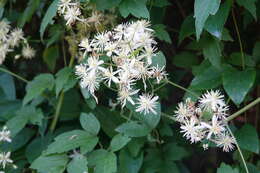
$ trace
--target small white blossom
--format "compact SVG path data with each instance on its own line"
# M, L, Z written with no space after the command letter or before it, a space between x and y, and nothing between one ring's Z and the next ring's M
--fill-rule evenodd
M4 170L6 166L6 165L10 163L11 165L13 162L14 161L10 159L11 152L6 152L8 153L2 152L4 153L0 153L0 166L1 164Z
M87 71L97 71L99 70L104 71L105 69L99 65L101 65L105 62L103 60L99 60L98 57L92 56L89 57L87 63L88 61L88 66Z
M138 101L137 103L138 105L136 109L136 112L138 112L142 113L147 114L151 112L154 114L156 114L156 111L155 110L158 105L157 106L157 101L159 98L158 96L154 96L149 94L143 94L142 96L141 94L137 100Z
M1 132L0 130L0 141L12 142L10 141L12 141L10 135L11 137L11 132L8 130L6 126L4 126L2 130Z
M103 74L104 77L103 78L107 83L110 88L111 84L111 80L112 81L115 83L119 83L119 81L117 77L114 76L120 71L114 71L113 73L113 69L111 65L109 68L110 69L105 69L105 70Z
M78 17L81 15L81 11L80 10L77 6L73 6L73 7L68 8L64 15L64 19L67 21L66 24L67 25L69 26L73 24L78 20L79 21L84 21Z
M220 134L216 140L216 142L217 146L222 147L223 151L226 152L232 151L234 148L235 143L235 139L231 136L227 134L221 134L221 136Z
M221 95L220 91L216 90L217 91L212 91L211 89L211 91L206 93L199 99L199 103L202 108L210 109L211 110L216 111L219 106L225 106L225 103L223 99L224 97L225 96Z
M73 0L60 0L59 4L58 5L58 10L60 14L64 14L66 10L67 10L72 6L77 6L78 4L74 2L71 1Z
M222 123L219 121L218 120L217 116L213 115L211 124L205 123L206 122L201 122L201 124L203 127L208 129L208 132L207 139L210 139L211 138L212 134L217 135L221 134L224 130L225 132L225 129Z
M35 50L28 45L24 47L23 46L22 52L22 56L27 59L32 59L35 55L36 54Z
M124 88L120 90L119 89L118 96L118 100L121 104L122 108L126 105L126 101L128 101L132 104L135 105L135 103L132 98L131 96L132 96L138 93L140 91L138 90L129 90L125 88Z
M202 127L199 125L198 125L196 120L194 119L196 118L191 118L190 120L186 121L182 124L180 128L181 128L181 133L185 133L182 135L187 138L187 139L191 141L191 143L195 143L201 140L202 139L202 135L201 131Z
M84 56L88 53L86 52L91 52L92 51L91 44L90 46L88 38L85 38L80 42L79 47L81 47L80 50L84 50L84 52L83 56L86 57Z
M11 32L10 37L8 40L8 43L13 47L18 46L21 40L24 40L24 34L22 30L23 29L17 28L15 29Z

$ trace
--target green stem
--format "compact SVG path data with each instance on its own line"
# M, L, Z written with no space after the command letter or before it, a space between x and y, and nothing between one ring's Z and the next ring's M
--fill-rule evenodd
M163 112L161 112L161 115L173 121L177 121L175 118L170 115L167 114Z
M59 98L56 110L54 116L54 117L51 124L50 129L51 133L52 132L54 131L59 117L61 108L64 98L64 92L62 91L59 97Z
M196 97L200 97L198 95L191 91L175 83L168 80L167 79L167 83L171 84L173 86L183 90L187 92Z
M242 43L239 30L236 19L235 14L233 8L232 9L232 16L235 27L235 28L237 35L239 43L241 55L241 59L243 71L245 68L245 61Z
M232 120L238 116L242 113L246 111L260 102L260 97L258 98L246 106L230 116L226 119L227 122Z
M18 79L19 79L24 82L26 83L30 82L29 81L22 77L4 68L0 67L0 71L3 71L1 72L7 73L17 78Z
M59 94L58 102L55 112L54 117L51 123L50 127L50 131L53 132L55 130L57 122L59 118L61 108L64 98L64 92L62 89L60 96ZM73 64L75 59L74 57L71 57L69 64L69 67L72 67Z
M234 135L228 125L226 125L227 128L232 137L235 141L235 145L236 145L241 158L246 171L246 173L249 173L245 160L242 152L240 148Z

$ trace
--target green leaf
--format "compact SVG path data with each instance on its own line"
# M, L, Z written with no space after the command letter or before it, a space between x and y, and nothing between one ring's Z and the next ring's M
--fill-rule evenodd
M160 50L152 59L152 63L151 66L157 66L161 68L166 66L166 59L164 55Z
M212 16L209 16L205 24L205 29L214 36L221 40L222 37L223 29L229 14L230 9L232 5L232 0L227 0L225 3L220 6L220 8L216 14Z
M190 68L195 65L199 65L199 60L195 54L190 52L184 51L181 52L181 53L174 56L173 60L173 64L177 66L177 67L186 68Z
M241 6L242 6L250 12L255 19L257 19L256 12L256 7L255 2L256 4L257 0L237 0L236 2Z
M260 61L260 41L259 41L255 43L253 50L253 57L256 63L259 63Z
M80 121L82 128L88 132L93 135L97 135L100 129L100 124L96 117L91 113L81 113L80 117Z
M152 5L156 7L164 7L172 4L167 1L169 0L156 0L152 2L154 3Z
M141 153L136 157L132 157L130 153L125 149L120 151L119 159L119 163L120 167L119 168L119 172L130 173L137 173L139 172L143 162L143 153Z
M69 89L73 88L77 81L76 81L74 76L73 74L73 70L71 68L67 67L66 67L62 69L56 74L55 86L56 90L56 96L58 96L58 95L63 88L64 92L68 91Z
M177 145L176 143L170 143L166 145L165 145L163 149L163 152L166 157L167 160L172 161L182 160L184 158L188 156L188 153L185 148L182 147Z
M117 170L117 158L115 154L102 149L98 149L100 150L96 150L90 154L89 153L88 159L89 157L89 165L91 166L95 166L95 170L94 173L115 173Z
M46 156L41 156L38 158L31 164L30 168L35 169L39 172L46 173L63 173L65 169L69 159L67 155L65 154L58 154L54 155Z
M86 173L88 170L87 164L88 164L86 157L80 154L76 154L76 156L75 154L71 162L68 164L67 169L68 173Z
M58 4L60 0L54 0L49 7L41 23L40 29L40 33L41 39L42 39L46 28L48 24L52 23L52 20L55 15L56 17L56 13L58 8Z
M204 27L205 23L207 19L210 15L215 15L217 12L219 8L220 4L220 0L195 0L194 9L195 24L196 32L196 36L198 41L199 39L201 34Z
M51 90L53 90L52 89L54 85L54 80L53 75L49 74L41 74L37 76L34 79L28 83L26 87L26 94L23 100L23 105L25 105L33 99L41 95L46 89Z
M116 131L124 134L131 137L140 137L145 136L150 133L150 130L146 125L142 124L138 124L137 122L133 121L131 122L124 123L117 127L116 130Z
M178 41L179 39L178 44L179 44L187 37L195 33L195 27L194 23L195 23L193 16L189 15L191 16L186 17L183 22L181 26L181 28L179 34Z
M165 28L166 28L166 26L162 24L156 24L158 25L154 25L153 28L155 32L155 36L159 39L163 41L165 41L169 43L172 43L169 33L167 32Z
M118 151L119 150L125 146L131 139L131 138L127 136L122 134L119 134L113 137L111 142L110 144L110 148L112 152Z
M48 146L47 150L43 153L46 155L56 153L61 153L69 151L75 149L79 147L84 146L87 144L91 144L90 148L94 148L96 144L96 143L92 141L97 141L97 137L95 136L91 136L88 132L81 130L74 130L72 131L66 132L56 137L54 142Z
M240 66L242 67L242 60L241 53L239 52L233 52L227 60L227 62L233 65ZM244 54L244 62L246 66L251 67L255 67L256 63L254 61L253 57L247 54Z
M14 80L12 76L6 73L2 73L1 71L0 76L0 88L2 88L5 95L8 100L15 100L16 98L16 92L15 87Z
M92 0L92 2L94 2L96 4L97 10L104 10L109 9L118 5L122 0Z
M205 44L203 48L203 53L204 57L210 61L213 66L219 69L220 69L221 63L221 50L219 41L215 40L217 39L212 38L208 38L205 43Z
M205 89L211 89L216 87L220 85L221 83L221 75L219 70L212 66L204 68L203 69L198 75L194 76L196 77L192 80L190 87L191 86L192 89L202 90Z
M238 169L235 168L234 170L231 166L224 164L226 163L221 163L221 164L220 168L217 169L217 173L239 173Z
M259 138L256 129L252 126L248 124L246 124L240 129L235 132L235 136L238 143L241 148L258 154L259 152Z
M122 0L120 4L119 5L119 10L121 15L125 18L130 14L138 18L145 18L149 19L149 12L146 6L146 1L148 0Z
M56 61L59 57L59 49L57 45L53 45L55 46L48 47L44 50L43 55L43 59L46 64L47 64L48 68L52 71L54 71L56 65Z
M233 68L229 68L223 73L222 77L223 79L223 85L225 90L233 102L238 105L243 102L244 99L247 94L253 85L255 80L256 74L256 72L257 71L248 69L243 71L239 71Z
M25 23L30 21L33 15L39 6L40 4L40 0L30 0L27 4L27 6L21 17L21 19L20 17L18 21L18 25L21 29L23 27Z

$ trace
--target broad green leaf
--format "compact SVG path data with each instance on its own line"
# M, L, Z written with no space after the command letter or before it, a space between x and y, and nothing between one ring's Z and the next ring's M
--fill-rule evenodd
M196 32L196 36L198 41L199 39L201 34L204 27L205 23L207 19L210 15L215 15L217 12L219 8L220 4L220 0L195 0L194 9L195 24Z
M75 154L72 160L68 165L67 168L68 173L86 173L88 170L87 164L88 164L86 157L80 154Z
M159 39L163 41L165 41L169 43L172 43L169 33L166 31L166 26L162 24L156 24L158 25L154 25L153 28L155 32L155 36Z
M1 87L5 95L6 99L11 100L15 100L16 98L16 92L15 87L14 80L12 76L6 73L2 73L1 71L0 76L0 89Z
M223 29L229 14L230 9L232 5L232 0L227 0L226 2L221 5L218 11L215 15L211 16L209 16L205 24L205 29L214 36L221 40L222 37Z
M23 129L29 120L32 115L32 110L33 108L29 106L28 107L26 106L27 107L22 107L21 109L16 112L16 116L11 119L10 120L6 122L6 125L11 132L11 136L13 136L13 137Z
M60 0L54 0L49 7L42 21L41 20L40 33L41 39L42 39L46 28L48 24L52 23L52 20L55 15L56 17L56 13L58 8L58 4Z
M219 41L215 40L217 39L212 38L208 38L205 42L205 44L203 48L203 53L204 57L210 61L213 66L219 69L221 65L221 49Z
M149 18L149 12L146 6L146 1L148 0L122 0L120 4L119 5L119 10L121 15L125 18L130 14L138 18Z
M59 24L55 24L51 26L48 30L48 39L46 41L46 47L48 47L54 43L58 42L61 38L63 35L65 31L63 30L66 28L61 27L63 26Z
M255 19L257 19L256 12L256 4L257 0L237 0L236 2L241 6L242 6L250 12Z
M100 122L102 130L110 137L112 138L113 136L117 134L115 130L123 121L121 117L120 116L120 112L109 110L108 108L100 106L98 106L95 110L95 112L94 113Z
M233 65L241 66L242 68L242 62L241 53L239 52L233 52L227 60L227 62ZM256 63L254 61L253 57L247 54L244 54L244 60L245 66L251 67L255 67Z
M90 94L88 90L86 89L88 88L81 88L80 86L80 90L84 98L85 99L89 99L91 95Z
M171 3L170 4L168 0L156 0L152 2L154 3L152 5L156 7L164 7L170 5Z
M127 136L122 134L119 134L113 137L111 142L110 144L110 148L112 152L118 151L119 150L125 146L131 139L131 138Z
M130 153L125 149L120 151L119 159L119 163L120 167L119 168L119 172L123 173L137 173L139 172L143 162L143 153L141 153L136 157L132 157Z
M43 137L39 137L35 138L32 142L28 144L25 151L25 155L27 159L30 162L28 163L32 163L35 159L41 155L42 151L44 151L48 146L50 144L53 137L51 134L47 134L47 135Z
M239 170L235 168L234 170L231 166L224 164L226 163L222 163L218 169L217 168L217 173L239 173Z
M216 87L220 85L221 83L221 75L219 70L212 66L209 67L205 68L204 68L201 73L195 76L190 85L192 89L200 90L207 89L211 89Z
M97 137L95 136L91 136L89 133L82 130L74 130L72 131L66 132L56 137L54 142L49 145L47 149L44 153L45 155L57 153L61 153L66 152L72 150L89 143L91 144L90 148L94 148L95 147L96 143L94 143L95 145L93 145L92 141L96 141L97 139Z
M144 145L146 141L146 137L142 137L144 138L132 138L132 139L127 145L127 147L131 155L131 156L136 157L137 157Z
M104 10L109 9L118 5L122 0L92 0L92 2L94 2L96 4L97 10Z
M56 96L58 96L58 95L63 88L64 91L65 92L72 88L76 83L75 76L73 74L73 70L71 68L67 67L66 67L62 69L56 74L55 86L56 90Z
M166 59L164 55L160 50L152 59L152 64L150 65L155 66L157 66L161 68L166 66Z
M229 68L224 72L222 76L223 80L223 85L225 90L233 102L238 105L243 102L244 99L247 94L255 82L256 72L257 71L248 69L243 71L239 71L233 68Z
M55 46L48 47L44 50L43 55L43 59L46 64L47 64L48 68L52 71L54 71L56 65L56 61L59 57L59 49L57 45L53 45Z
M140 137L145 136L150 133L150 127L149 129L146 125L142 124L138 124L137 122L134 121L130 122L124 123L117 127L116 130L116 131L124 134L131 137Z
M1 143L1 145L0 146L2 151L9 151L13 152L16 151L26 145L31 138L35 135L35 131L33 129L25 128L19 132L13 139L12 137L12 142L10 143L6 142L8 143Z
M96 117L91 113L81 113L80 118L80 123L83 129L87 131L88 132L93 135L97 135L100 129L100 124Z
M54 85L54 79L52 75L50 74L41 74L37 76L34 79L28 83L26 87L26 94L23 100L23 105L25 105L33 99L41 95L46 89L51 90L53 90L52 89Z
M109 152L103 149L99 149L92 152L88 157L89 161L89 165L91 166L95 166L95 170L94 173L115 173L117 170L117 158L115 154L111 152Z
M27 4L27 6L21 17L18 21L18 25L21 29L23 27L25 23L30 21L33 15L39 6L40 4L40 0L30 0Z
M45 173L63 173L69 160L68 156L65 154L54 154L56 155L45 156L41 156L36 159L31 165L30 168L37 170L38 172Z
M14 101L7 101L3 100L5 101L0 101L0 120L2 121L6 121L12 118L13 118L14 115L16 111L20 108L22 104L21 101L16 100Z
M241 148L258 154L259 152L259 138L256 129L252 126L248 124L246 124L240 129L235 132L235 136L238 143Z
M166 145L165 145L163 149L164 156L166 156L166 159L170 161L174 161L181 160L186 157L188 156L188 152L183 147L179 146L175 143L170 143Z
M188 37L193 34L195 33L195 27L194 23L195 23L193 16L189 15L191 16L186 17L183 22L180 29L178 40L179 40L178 43L179 44L187 37Z
M182 51L181 53L174 56L173 59L173 64L177 66L177 67L186 68L190 68L195 65L198 65L199 64L199 60L195 54L190 52Z

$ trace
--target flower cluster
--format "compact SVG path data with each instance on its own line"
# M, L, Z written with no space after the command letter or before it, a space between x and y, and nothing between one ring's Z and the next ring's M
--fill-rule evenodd
M198 103L193 102L188 98L183 102L179 103L174 115L177 121L181 123L180 127L184 137L192 143L195 143L199 141L214 142L218 147L222 147L223 151L227 152L232 150L234 148L235 140L229 133L228 129L226 128L227 124L226 120L228 108L224 100L224 96L218 91L208 91L199 98ZM204 144L203 148L207 148L209 144Z
M83 22L84 20L80 18L81 14L80 6L79 2L71 0L60 0L58 7L58 13L63 16L66 21L66 25L71 26L73 24L77 21L79 21Z
M147 88L146 82L151 79L155 79L158 84L164 79L165 79L167 75L163 67L155 66L152 63L153 58L156 58L155 54L156 48L156 43L153 37L153 30L149 28L150 24L146 21L142 20L134 22L121 24L117 26L111 31L106 31L95 35L94 39L90 40L88 38L84 38L79 45L84 57L87 57L87 62L81 64L76 66L76 74L80 79L80 87L85 88L97 99L94 93L99 87L101 82L111 88L113 84L118 92L118 102L123 107L126 105L127 101L134 105L136 100L132 97L138 93L140 89L136 89L136 84L139 80L143 82L145 92ZM154 96L151 94L146 93L139 96L137 100L138 105L136 111L147 113L151 112L155 113L156 103L158 96ZM101 59L102 55L109 57L109 60Z
M0 63L1 65L4 61L8 53L14 51L14 48L19 46L22 42L23 43L22 56L27 59L30 59L34 57L35 53L34 49L33 49L28 45L27 41L24 37L24 33L23 33L22 29L18 28L11 30L11 27L8 21L3 20L1 21L0 22ZM15 57L17 60L20 56L21 55L16 55Z
M17 166L13 164L13 160L10 159L11 153L12 152L0 152L0 165L4 170L8 164L9 165L16 169L17 167ZM11 139L10 136L11 135L9 130L8 130L6 126L4 126L0 132L0 142L9 142L9 143L13 141ZM4 172L2 171L0 171L0 172Z

